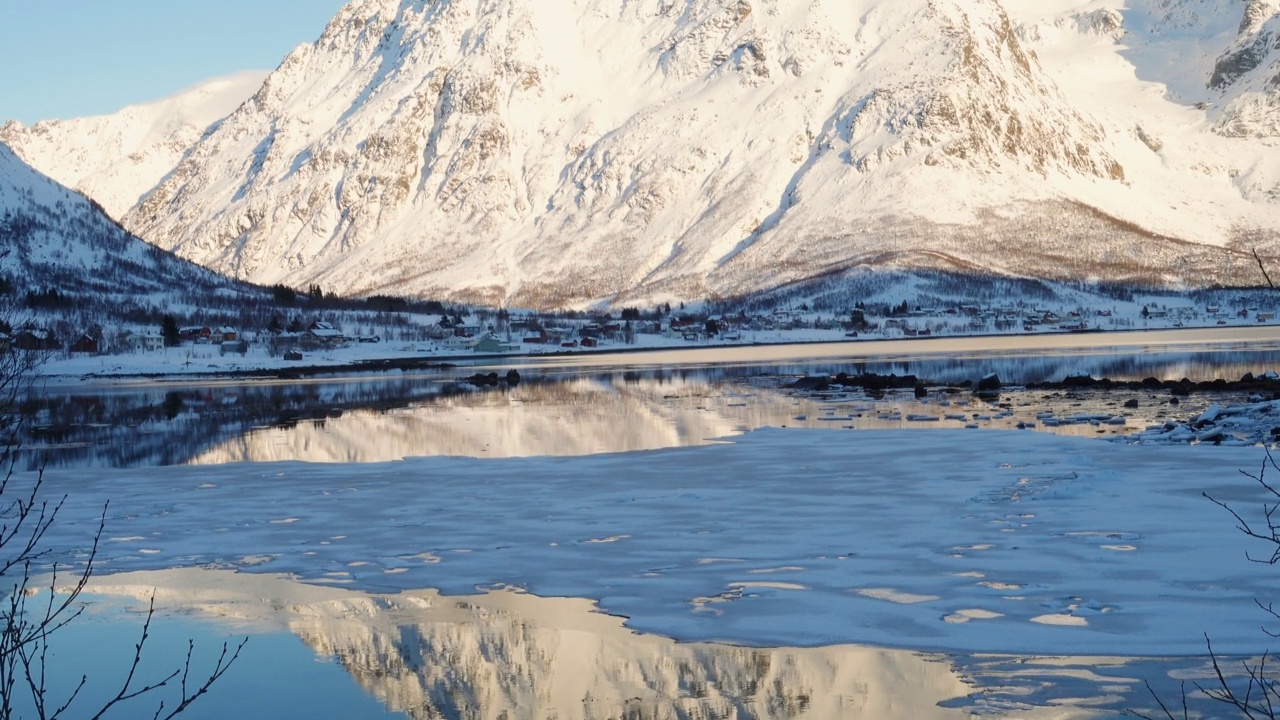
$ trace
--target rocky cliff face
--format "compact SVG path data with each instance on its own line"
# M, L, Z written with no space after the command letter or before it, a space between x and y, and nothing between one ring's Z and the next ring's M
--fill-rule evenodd
M160 246L218 270L262 282L315 283L342 292L434 295L490 303L541 307L715 296L758 290L864 265L941 265L1019 273L1047 265L1070 277L1093 277L1097 258L1111 254L1174 259L1107 271L1106 277L1144 276L1196 283L1205 275L1186 268L1207 254L1229 282L1244 244L1267 246L1268 231L1279 224L1280 151L1275 146L1274 0L1156 0L1028 3L1009 0L644 0L620 4L600 0L355 0L338 14L316 42L293 51L250 100L197 143L161 184L125 216L126 226ZM1045 217L1071 228L1102 223L1103 232L1066 244ZM994 250L981 239L988 221L1016 240Z
M1223 93L1214 130L1224 136L1265 142L1266 147L1275 148L1280 135L1280 3L1273 0L1249 0L1235 40L1216 60L1209 87ZM1271 200L1276 199L1276 187L1271 192Z

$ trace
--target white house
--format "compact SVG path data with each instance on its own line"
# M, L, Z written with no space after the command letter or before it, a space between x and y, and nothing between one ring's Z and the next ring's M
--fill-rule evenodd
M116 336L116 347L132 352L150 351L161 350L164 346L164 339L161 335L150 332L139 332L132 330L124 330Z
M445 348L455 350L464 350L473 348L478 342L477 338L470 337L450 336L443 339L441 343Z

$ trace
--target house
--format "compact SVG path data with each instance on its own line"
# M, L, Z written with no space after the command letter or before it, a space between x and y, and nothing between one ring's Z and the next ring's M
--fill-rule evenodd
M242 339L240 340L224 341L219 344L220 355L237 354L244 356L248 351L248 342Z
M238 333L234 328L227 326L220 326L214 333L214 339L219 342L223 343L228 342L234 342L240 339Z
M579 336L584 338L607 339L620 339L622 329L621 325L615 322L597 323L593 322L582 326L578 331Z
M515 344L505 343L495 336L491 334L486 334L472 346L473 351L481 353L500 353L515 352L519 350L519 346Z
M31 328L18 331L12 340L12 346L17 349L33 351L44 351L61 349L62 345L51 330L43 328Z
M206 326L189 326L179 328L179 338L181 342L198 343L202 344L211 342L212 329Z
M267 342L273 354L282 350L289 349L298 348L302 346L302 333L285 331L271 334Z
M330 323L321 321L314 321L303 335L302 343L306 347L314 348L331 347L337 347L345 344L346 339L342 332Z
M97 340L87 334L81 334L79 338L70 345L69 351L73 353L98 354L99 350L99 345Z
M124 330L116 338L115 346L133 352L161 350L164 346L164 340L161 335L149 332L138 332L131 330Z
M453 335L443 339L441 343L445 348L455 350L463 350L472 348L477 342L474 338Z
M443 340L454 335L452 327L439 324L426 328L425 333L428 338L439 341Z
M535 318L525 318L518 320L514 320L510 323L509 327L512 332L517 332L533 334L542 333L544 330L540 321Z

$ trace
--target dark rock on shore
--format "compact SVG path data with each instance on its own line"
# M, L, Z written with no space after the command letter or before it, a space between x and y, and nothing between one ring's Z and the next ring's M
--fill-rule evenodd
M834 384L846 387L860 387L869 390L904 389L913 389L923 383L916 375L909 375L899 376L895 374L881 375L874 373L865 373L857 375L850 375L842 372L835 377Z
M797 380L791 387L801 390L824 391L828 389L830 385L830 378L826 375L820 375L816 376L806 376Z
M493 387L504 383L508 386L513 387L520 383L521 377L518 371L514 369L510 369L503 376L499 376L497 372L481 373L476 373L468 377L462 380L477 387Z
M1083 389L1146 391L1166 391L1176 398L1188 396L1194 392L1215 393L1234 392L1249 393L1280 399L1280 377L1273 372L1259 377L1247 372L1240 380L1232 381L1220 378L1210 381L1193 381L1187 378L1176 380L1162 380L1152 377L1137 381L1117 381L1105 378L1097 379L1090 376L1069 376L1060 381L1035 382L1025 385L1030 390L1058 390Z

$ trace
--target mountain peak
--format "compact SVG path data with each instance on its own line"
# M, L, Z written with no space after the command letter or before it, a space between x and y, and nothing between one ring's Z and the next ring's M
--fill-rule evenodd
M67 120L43 120L29 127L12 120L0 127L0 141L8 144L23 160L41 168L63 185L78 189L99 202L113 217L121 218L179 162L186 151L255 91L267 74L258 70L210 80L157 102L130 106L110 115Z
M1257 63L1219 60L1270 37L1277 0L1058 0L1030 5L994 0L815 0L798 7L778 0L462 0L443 4L406 0L356 0L339 12L315 42L293 50L244 104L197 141L123 220L132 231L207 266L261 283L321 284L338 292L411 294L506 305L550 307L722 296L880 264L937 264L1016 274L1040 266L1077 279L1140 277L1223 281L1242 264L1232 244L1279 221L1271 191L1280 187L1280 156L1245 139L1270 136L1269 55ZM1217 64L1220 90L1175 85L1187 67L1206 78ZM982 228L991 223L1013 240L992 252ZM1212 278L1185 268L1214 256ZM1097 236L1085 251L1081 227ZM1195 91L1202 108L1179 99Z

